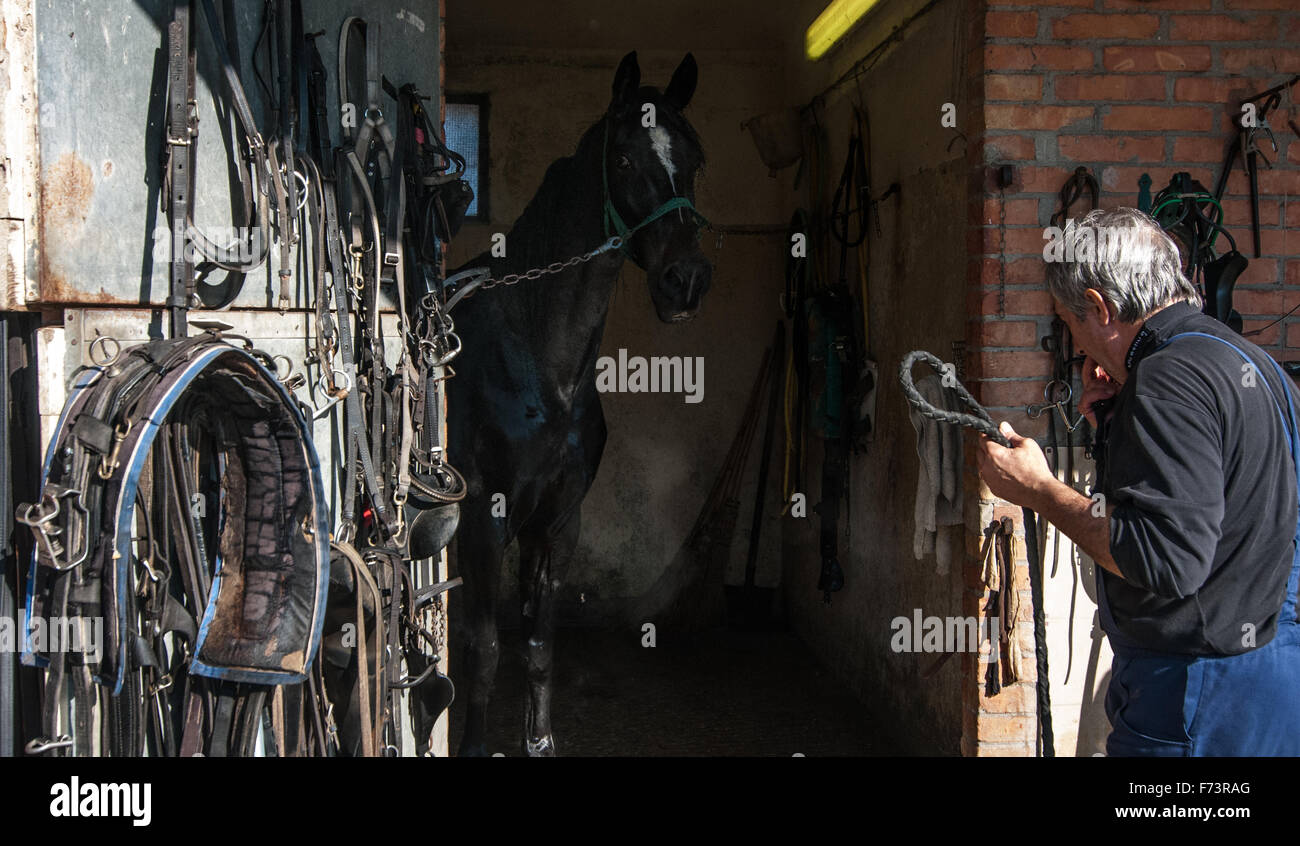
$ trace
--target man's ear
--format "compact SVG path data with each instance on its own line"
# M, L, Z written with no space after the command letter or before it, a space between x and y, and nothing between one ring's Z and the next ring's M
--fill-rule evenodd
M1096 318L1099 325L1105 326L1116 319L1116 315L1111 310L1110 306L1099 290L1090 288L1085 290L1084 296L1087 301L1089 309Z
M612 88L612 105L625 105L633 102L640 85L640 71L636 52L632 51L624 56L616 72Z

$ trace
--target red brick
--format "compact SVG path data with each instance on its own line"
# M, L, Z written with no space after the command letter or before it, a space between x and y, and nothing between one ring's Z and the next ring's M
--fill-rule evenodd
M988 45L985 49L985 69L990 70L1001 70L1006 71L1040 69L1051 70L1090 70L1095 66L1094 51L1081 47L1030 45Z
M1255 343L1261 346L1270 346L1278 343L1281 335L1282 324L1276 324L1264 329L1274 318L1270 317L1265 319L1243 319L1243 333ZM1250 335L1249 333L1261 330L1259 335Z
M969 757L991 758L1022 757L1031 758L1036 755L1036 748L1032 742L1027 741L1020 743L999 744L989 743L979 743L963 754Z
M984 108L986 128L991 129L1040 130L1060 130L1068 126L1093 119L1094 109L1090 106L1037 106L989 105Z
M980 371L983 378L1039 378L1051 372L1052 360L1050 353L1036 352L1014 351L1016 352L986 352L981 356Z
M983 696L984 686L980 684L980 692L979 703L982 710L988 713L1010 713L1031 714L1035 713L1036 705L1036 687L1024 683L1014 683L1003 687L999 693L992 697Z
M1280 27L1276 18L1271 16L1250 16L1239 19L1223 15L1171 15L1170 39L1174 41L1193 41L1199 43L1226 41L1274 41L1280 34Z
M1226 7L1230 10L1248 10L1273 9L1291 11L1295 11L1295 0L1226 0Z
M1057 195L1063 183L1072 173L1074 169L1029 166L1018 168L1016 188L1023 193L1049 193L1053 195Z
M1285 206L1285 225L1295 229L1300 229L1300 200L1289 200ZM1275 211L1271 218L1268 213L1270 201L1266 200L1260 200L1260 215L1262 221L1266 221L1265 225L1272 225L1278 223ZM1280 207L1281 203L1272 203L1276 207Z
M1285 284L1289 286L1300 286L1300 261L1292 260L1286 261L1285 278Z
M1001 204L997 197L986 197L983 202L982 209L982 223L988 226L996 226L1004 216L1006 225L1037 225L1039 221L1039 201L1035 199L1015 199L1009 198L1005 201L1004 208L1000 208Z
M1174 95L1175 101L1190 102L1204 102L1222 105L1234 103L1244 97L1270 86L1260 80L1211 78L1199 76L1189 76L1175 79Z
M1261 229L1260 235L1261 245L1261 255L1287 257L1300 253L1300 231L1284 229ZM1244 253L1251 239L1251 235L1238 236L1233 232L1238 242L1238 246ZM1248 221L1243 221L1242 230L1248 230Z
M1052 314L1052 300L1050 294L1045 290L1017 288L1007 288L1005 295L1006 316L1023 315L1039 316ZM984 290L974 295L976 307L975 313L982 315L998 315L998 290Z
M1237 279L1237 284L1242 286L1269 285L1277 285L1282 277L1279 271L1279 262L1265 258L1257 259L1251 258L1247 267ZM1240 236L1240 231L1233 233ZM1239 246L1241 246L1239 237Z
M989 11L985 17L985 32L988 37L1031 38L1037 35L1038 21L1037 13L1030 11Z
M1058 150L1062 157L1076 161L1111 162L1146 161L1158 161L1163 158L1165 141L1163 137L1131 137L1094 135L1072 136L1064 135L1057 138Z
M1166 99L1166 84L1164 76L1100 75L1068 75L1056 79L1054 87L1055 94L1058 100L1118 100L1122 101L1145 100L1157 100L1162 101Z
M1040 254L1025 258L1007 258L1005 269L1005 280L1007 285L1023 285L1027 284L1040 285L1044 279L1043 265ZM1001 261L996 257L983 256L979 259L980 265L979 284L988 287L995 287L1001 285L1000 272ZM995 234L993 241L992 253L997 253L997 240Z
M1289 143L1287 154L1287 161L1290 163L1300 165L1300 143ZM1297 125L1300 126L1300 121L1297 121Z
M1151 192L1153 196L1160 190L1168 186L1175 172L1189 172L1192 178L1199 181L1209 189L1213 187L1211 171L1205 168L1160 166L1148 167L1105 167L1099 177L1102 186L1105 190L1118 193L1122 196L1126 196L1126 205L1135 205L1139 179L1144 173L1152 177Z
M1208 70L1212 65L1211 49L1207 46L1112 46L1103 49L1103 65L1107 70L1125 72L1175 71L1197 71Z
M1222 204L1227 225L1236 237L1238 227L1249 227L1251 219L1250 199L1224 197ZM1258 205L1261 226L1277 226L1281 224L1281 204L1276 200L1261 198ZM1294 223L1300 222L1300 207L1292 211L1288 211L1288 219Z
M1038 75L1017 74L1013 75L991 74L985 78L985 100L1038 101L1042 99L1042 77Z
M1221 162L1226 154L1226 147L1229 142L1220 138L1210 137L1180 137L1175 139L1172 160L1176 162ZM1213 186L1205 186L1212 189Z
M1223 69L1230 73L1239 73L1249 70L1257 70L1266 73L1291 73L1300 72L1300 50L1273 48L1227 48L1222 51Z
M1261 194L1273 194L1300 195L1300 170L1273 170L1265 169L1261 166L1258 176L1259 190ZM1237 172L1241 172L1240 167Z
M1036 348L1038 344L1038 331L1037 322L1030 320L999 320L980 322L976 339L979 344L985 347L1011 347Z
M1287 310L1288 292L1280 289L1270 290L1238 288L1234 289L1233 300L1234 308L1242 314L1259 315L1278 315Z
M1021 135L998 135L985 138L984 143L984 155L983 160L990 163L1005 163L1011 161L1032 161L1035 157L1035 143L1032 137ZM990 184L995 191L997 186L992 182L990 176Z
M1149 38L1154 35L1159 27L1160 20L1156 15L1134 14L1072 14L1053 22L1053 34L1055 38L1066 40L1081 39L1124 39Z
M1033 744L1037 729L1037 725L1035 716L995 714L978 714L976 720L976 729L979 740L985 742L1013 742ZM981 743L981 754L985 754L986 747Z
M1137 130L1160 131L1168 133L1179 131L1205 131L1213 126L1213 115L1210 108L1197 106L1135 106L1113 105L1102 119L1102 128L1106 130Z
M1023 410L1028 405L1042 402L1043 383L1041 378L992 381L975 381L974 386L978 388L977 395L981 404L987 408L1003 408Z
M1134 9L1150 11L1159 10L1187 11L1211 8L1211 0L1106 0L1104 8L1127 9Z
M1046 242L1043 235L1043 228L1036 226L1030 227L1007 227L1005 234L1005 255L1010 256L1041 256ZM996 225L984 228L983 247L982 252L987 255L999 252L1002 235Z

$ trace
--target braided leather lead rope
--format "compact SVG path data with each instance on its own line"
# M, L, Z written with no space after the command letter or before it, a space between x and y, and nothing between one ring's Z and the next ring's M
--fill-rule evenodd
M944 385L954 389L961 401L975 413L969 414L939 409L929 404L916 389L912 377L913 366L918 360L927 363L940 375L946 377L952 376L951 372L945 369L945 364L937 357L923 350L915 350L905 356L900 367L899 376L903 392L908 402L923 416L943 423L969 427L986 436L1000 445L1010 448L1011 444L1001 433L989 415L960 382L953 378L951 385Z

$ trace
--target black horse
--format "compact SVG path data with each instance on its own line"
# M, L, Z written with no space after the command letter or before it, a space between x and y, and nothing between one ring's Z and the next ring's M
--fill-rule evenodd
M468 487L458 534L458 566L464 581L469 690L461 755L485 755L486 710L499 659L496 617L503 553L513 540L519 539L520 597L528 683L523 752L539 757L556 754L550 718L550 691L555 629L554 598L578 539L580 506L597 472L607 432L595 379L595 367L610 300L625 255L646 272L653 304L660 321L677 322L693 318L710 283L712 268L699 251L693 184L704 157L698 137L682 113L697 87L697 65L688 53L663 91L642 85L635 52L624 57L615 75L612 100L605 116L583 134L575 154L552 163L540 188L506 236L506 257L479 256L464 267L489 266L494 278L586 254L618 232L629 231L625 244L553 275L480 292L460 303L454 318L465 349L448 384L449 454L464 473Z

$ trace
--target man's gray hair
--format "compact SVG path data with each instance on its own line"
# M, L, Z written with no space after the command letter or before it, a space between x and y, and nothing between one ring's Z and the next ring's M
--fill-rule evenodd
M1154 219L1139 210L1121 207L1111 210L1093 210L1078 221L1070 221L1062 233L1063 256L1047 262L1046 279L1050 294L1076 316L1082 318L1087 310L1086 289L1095 289L1115 308L1120 321L1130 323L1141 321L1161 308L1183 299L1199 309L1202 297L1183 273L1178 248Z

